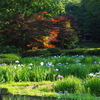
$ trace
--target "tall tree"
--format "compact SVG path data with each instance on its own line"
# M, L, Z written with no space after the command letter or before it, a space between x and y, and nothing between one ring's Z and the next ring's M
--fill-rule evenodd
M100 8L100 0L81 0L81 1L82 2L78 3L70 2L72 3L68 2L66 4L66 12L71 14L75 15L78 20L77 22L81 32L81 34L86 33L90 33L94 35L95 37L95 41L100 41L100 33L99 35L100 31L100 12L99 14Z
M34 13L28 16L23 14L20 13L22 12L19 12L14 14L13 15L6 18L6 19L9 23L3 25L4 29L4 31L3 29L0 33L2 37L6 40L3 44L4 45L15 45L17 47L22 49L22 51L23 53L26 49L27 51L27 46L30 47L41 47L39 46L43 47L43 43L40 41L42 41L44 37L49 35L49 32L48 32L50 28L51 24L48 18L47 20L41 16L45 13L46 13L48 12L44 12Z
M19 14L19 12L24 15L28 15L28 16L32 14L32 13L36 13L44 11L50 12L45 14L45 18L52 18L52 16L59 15L57 14L63 13L65 12L63 4L58 0L1 0L0 3L0 30L3 31L1 30L5 31L9 31L7 30L12 28L11 27L12 24L10 25L11 20L9 23L9 21L11 18L12 16L12 20L14 20L13 18L15 14L16 13L18 12ZM0 44L4 43L6 40L5 33L2 35L4 35L3 38L1 34L0 36ZM23 33L23 32L21 34L25 35ZM15 19L16 21L16 18Z
M84 4L86 11L85 16L86 14L86 21L84 23L84 27L83 27L85 30L85 32L89 32L93 34L94 34L95 38L95 41L100 42L100 1L98 0L88 0L90 1L86 0L83 0L82 3Z
M56 46L56 47L63 48L61 49L67 48L67 49L71 47L71 44L74 44L78 42L77 33L77 28L78 28L76 23L77 19L75 18L76 17L70 14L66 14L62 16L58 16L54 17L54 22L53 26L54 24L53 29L55 29L50 32L54 33L52 34L57 36L55 36L56 40L57 41L55 41L50 42Z
M43 15L47 13L45 10L44 12L34 13L28 16L20 13L21 12L17 13L13 14L13 15L6 18L9 23L5 24L4 25L5 30L2 30L0 33L6 41L2 44L5 45L14 45L22 49L22 52L26 51L28 46L29 47L31 48L33 47L37 47L41 48L55 46L62 48L68 48L68 45L73 44L77 42L77 38L76 33L74 29L77 29L76 24L76 20L74 16L67 14L63 16L60 16L52 17L52 19L43 18L45 17Z

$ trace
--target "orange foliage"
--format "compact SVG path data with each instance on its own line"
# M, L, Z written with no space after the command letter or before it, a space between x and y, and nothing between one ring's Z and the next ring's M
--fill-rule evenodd
M45 39L43 40L38 40L36 41L42 42L46 42L50 41Z
M58 19L59 21L66 20L66 17L64 16L58 16Z
M45 14L49 12L43 11L43 12L35 13L32 14L32 16L24 16L19 14L19 15L14 16L15 18L13 19L11 19L11 23L8 25L11 25L15 28L13 29L12 30L12 26L11 29L8 29L7 34L6 33L7 37L6 39L9 40L11 40L11 43L20 47L23 48L23 44L25 44L25 46L29 47L33 48L32 47L36 48L44 46L44 47L48 47L48 48L57 46L56 43L55 42L60 42L58 43L57 44L64 44L63 40L65 39L66 40L70 37L69 34L70 33L73 31L69 29L66 27L66 25L71 24L72 28L78 28L75 25L75 21L73 16L67 14L64 16L60 16L52 17L55 19L49 19L43 18L45 17L41 14ZM12 37L8 37L8 33L9 35L11 32ZM41 37L44 36L44 37L48 36L48 39L44 38ZM13 30L16 29L17 28L17 30ZM16 19L16 22L15 20ZM21 34L22 33L24 34ZM14 41L15 40L17 41ZM54 45L53 43L54 42ZM53 44L50 44L51 43Z
M55 34L60 33L55 31L50 31L51 34Z
M55 45L49 44L44 46L46 47L44 48L50 48L55 47Z
M38 49L38 47L32 47L32 49Z
M53 30L59 31L60 28L58 27L52 27Z
M50 41L54 41L57 42L58 41L54 36L50 36L49 39Z
M50 21L54 23L52 24L55 24L59 22L59 20L52 20Z
M31 47L33 45L31 44L27 44L27 47Z

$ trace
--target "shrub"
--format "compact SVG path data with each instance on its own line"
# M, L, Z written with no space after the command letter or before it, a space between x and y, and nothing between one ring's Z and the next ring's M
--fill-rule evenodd
M89 70L87 66L75 64L67 66L70 68L68 70L70 74L79 78L83 78L82 79L86 78L89 73L90 70ZM79 62L79 64L80 64L80 63Z
M47 48L48 51L53 55L55 55L60 54L60 49L58 48Z
M81 81L81 80L75 77L70 76L68 77L63 79L55 83L54 86L53 86L56 92L63 91L68 91L70 93L80 92L82 90Z
M92 49L94 50L89 50L88 49L87 54L92 55L100 55L100 49Z
M4 63L8 64L12 63L16 60L19 60L20 58L20 56L16 54L1 54L0 57L0 63Z
M46 50L38 50L36 55L39 56L43 55L44 56L50 56L51 55L50 51Z
M52 54L47 50L40 50L38 49L36 50L32 51L34 50L28 51L27 52L22 54L22 57L28 57L41 56L41 55L46 56L50 56Z
M32 57L36 56L37 51L36 50L34 51L30 50L32 51L27 51L27 52L22 54L22 57Z
M2 53L19 53L20 49L19 51L19 48L14 47L16 46L2 46L1 49L2 49Z
M4 67L0 66L0 82L5 82L5 77L6 79L5 74L6 76L6 71Z
M100 78L98 77L94 77L92 78L87 80L85 85L84 85L86 89L86 91L88 91L92 94L97 95L95 96L100 96Z
M84 54L84 50L80 50L72 49L70 51L69 49L66 53L66 55L78 55L76 54L80 55L83 55Z
M61 52L65 55L84 55L85 54L85 50L84 49L80 50L82 49L69 49L65 50L61 50Z
M63 53L66 55L100 55L100 49L98 48L94 49L96 48L89 48L91 49L83 48L75 48L77 49L73 49L63 50Z
M94 64L92 65L91 66L91 72L94 73L99 72L100 70L100 64Z

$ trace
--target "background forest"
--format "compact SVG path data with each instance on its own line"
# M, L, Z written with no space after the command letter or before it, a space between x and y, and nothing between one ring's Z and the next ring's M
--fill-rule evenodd
M0 7L0 41L1 53L4 49L2 48L8 48L7 46L14 48L19 48L22 53L28 50L28 49L37 48L44 48L57 47L62 49L66 49L70 48L70 45L72 45L78 42L78 35L86 33L90 33L94 35L95 37L95 42L99 43L100 39L100 34L99 36L100 30L99 31L100 25L100 12L99 14L100 6L100 1L98 0L72 0L1 0Z

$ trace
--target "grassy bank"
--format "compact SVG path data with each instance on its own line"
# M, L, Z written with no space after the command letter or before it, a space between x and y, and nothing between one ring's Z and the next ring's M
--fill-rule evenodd
M2 88L6 88L8 89L8 93L12 94L21 95L39 96L44 97L56 97L56 99L61 98L69 98L83 100L98 100L100 95L99 92L100 84L100 56L89 56L79 55L69 56L65 56L61 55L63 56L52 56L46 57L42 56L36 57L30 57L20 58L17 60L13 61L13 63L5 64L7 63L2 63L0 66L0 87ZM20 99L21 98L17 99L20 100Z

